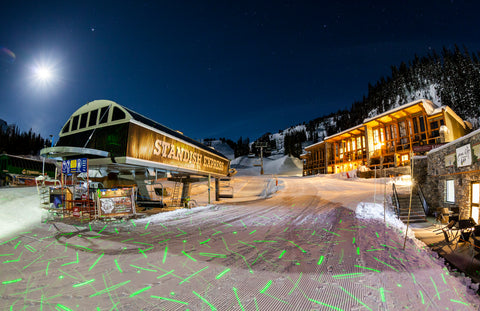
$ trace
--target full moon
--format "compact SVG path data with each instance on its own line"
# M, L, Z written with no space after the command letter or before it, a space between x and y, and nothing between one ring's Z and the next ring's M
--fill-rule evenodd
M35 74L37 79L44 82L47 82L51 80L53 76L50 68L44 66L40 66L35 69Z

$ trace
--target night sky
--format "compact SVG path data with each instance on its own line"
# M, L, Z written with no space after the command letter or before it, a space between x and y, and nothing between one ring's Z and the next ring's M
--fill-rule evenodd
M57 1L2 1L0 5L0 118L18 125L23 132L32 129L47 138L52 133L56 139L61 128L71 114L85 103L97 99L110 99L194 139L224 137L236 140L241 136L255 139L267 132L272 132L346 108L367 93L369 82L373 84L382 76L390 75L390 66L427 54L433 49L440 53L442 47L452 48L454 44L467 46L470 51L480 51L480 1L257 1ZM39 80L34 73L36 66L49 66L53 76L47 80Z

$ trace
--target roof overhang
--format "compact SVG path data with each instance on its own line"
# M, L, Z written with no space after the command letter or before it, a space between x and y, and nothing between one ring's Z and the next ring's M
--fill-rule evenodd
M40 151L40 155L44 157L53 158L64 158L72 156L82 156L89 157L87 156L102 157L109 157L109 152L101 150L88 148L77 147L65 146L59 146L57 147L52 147L44 148Z
M308 151L319 147L325 144L325 141L320 141L322 142L318 142L316 143L305 147L305 151Z
M352 136L356 136L364 134L364 125L362 124L348 129L336 134L326 137L325 137L324 141L329 142L331 142L341 140L352 137Z

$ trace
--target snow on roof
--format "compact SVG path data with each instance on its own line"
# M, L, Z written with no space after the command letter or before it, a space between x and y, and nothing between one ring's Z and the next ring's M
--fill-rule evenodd
M334 134L324 138L325 142L328 139L338 136L340 136L341 135L352 131L363 127L364 125L365 124L362 124L355 126L338 133Z
M321 141L316 143L305 147L305 150L310 149L318 145L324 144L325 142L326 141Z
M425 99L420 99L415 101L414 101L397 107L393 109L387 111L383 113L370 118L365 119L363 122L366 123L390 114L394 112L402 110L411 106L413 106L422 103L424 108L426 111L428 115L432 114L436 108L438 108L439 107L429 100Z

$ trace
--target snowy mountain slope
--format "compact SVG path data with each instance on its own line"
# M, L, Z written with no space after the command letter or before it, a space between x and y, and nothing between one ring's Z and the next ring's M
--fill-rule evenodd
M274 155L263 159L264 169L264 174L268 175L301 176L303 167L302 161L295 157L280 155ZM246 156L242 156L231 161L231 167L237 169L239 176L255 176L260 175L260 157L251 158Z
M224 143L220 140L215 140L210 142L210 146L214 148L217 151L221 153L229 159L231 160L235 158L234 155L234 151L228 144Z
M230 160L234 159L235 158L234 154L234 150L226 143L224 141L220 140L202 139L204 140L200 140L201 143L212 148L217 151L221 153Z

